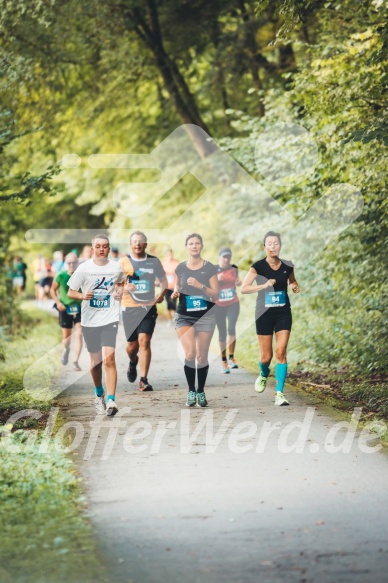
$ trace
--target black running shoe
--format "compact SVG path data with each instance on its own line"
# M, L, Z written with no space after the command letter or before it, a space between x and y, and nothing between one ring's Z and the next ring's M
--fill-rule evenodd
M135 382L135 381L137 377L137 369L136 369L138 362L138 357L136 361L134 364L131 360L129 363L129 365L127 371L127 377L128 381L132 383Z
M153 389L152 385L149 384L147 379L145 378L144 378L140 380L139 385L139 390L143 392L148 391L153 391Z
M67 365L68 364L69 356L69 350L64 350L63 354L62 355L61 361L63 365Z

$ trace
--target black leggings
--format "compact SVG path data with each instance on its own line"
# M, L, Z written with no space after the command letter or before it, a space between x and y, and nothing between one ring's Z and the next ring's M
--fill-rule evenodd
M227 307L219 306L220 305L215 306L216 323L218 328L219 334L219 342L225 342L227 337L227 332L229 336L236 336L236 323L239 315L240 309L240 302L235 302ZM226 320L228 318L228 325L227 327Z

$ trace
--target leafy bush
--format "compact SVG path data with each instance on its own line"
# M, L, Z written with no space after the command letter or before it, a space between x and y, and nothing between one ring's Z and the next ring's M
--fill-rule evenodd
M0 576L2 583L53 583L64 583L70 579L76 582L85 582L100 581L101 571L97 562L91 528L84 516L84 503L79 486L80 479L75 471L72 463L61 447L50 442L46 451L40 451L41 439L34 440L31 431L19 430L11 434L8 428L0 427L3 436L0 440L1 463L0 484L1 517L0 522Z
M52 316L27 304L28 312L20 309L21 323L18 335L5 343L5 360L0 365L0 418L4 424L14 412L29 409L36 409L43 415L38 421L30 417L19 420L14 427L0 427L0 579L2 583L67 583L69 578L76 583L86 583L100 580L101 570L97 562L92 530L85 517L78 474L62 446L49 443L46 451L40 448L42 441L40 430L46 419L51 406L49 402L35 402L23 388L23 374L27 368L60 341L60 330Z

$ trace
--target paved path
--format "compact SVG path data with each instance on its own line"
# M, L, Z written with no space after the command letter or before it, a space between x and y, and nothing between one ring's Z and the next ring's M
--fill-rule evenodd
M123 347L118 350L119 387L117 400L121 415L111 419L94 416L92 384L87 373L64 392L62 402L70 422L76 423L80 437L84 426L85 435L79 447L74 451L85 480L90 509L102 556L108 567L112 583L207 583L348 582L387 582L388 558L388 528L386 517L388 502L388 459L380 453L362 453L357 434L349 453L327 451L333 442L329 432L339 420L328 415L323 406L304 395L288 391L291 407L274 408L272 383L262 396L253 391L254 375L240 369L229 375L221 375L218 360L212 364L206 392L210 405L207 410L185 408L185 383L174 330L160 318L153 343L153 360L149 377L157 389L152 393L141 393L126 381L127 358ZM306 413L312 420L305 439L300 441L301 453L286 450L296 443L300 430L287 424L304 420ZM205 428L194 438L192 447L187 443L188 419L191 434L199 422L208 421L208 436ZM340 444L346 436L345 429L334 438L334 445ZM219 445L210 441L221 430ZM273 430L268 437L270 423ZM85 352L82 359L86 368Z

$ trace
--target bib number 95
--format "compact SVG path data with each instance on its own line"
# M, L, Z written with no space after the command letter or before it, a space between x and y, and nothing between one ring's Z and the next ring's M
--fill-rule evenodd
M186 301L186 309L188 312L193 311L201 311L206 310L207 306L206 300L203 297L199 296L187 296Z

